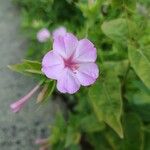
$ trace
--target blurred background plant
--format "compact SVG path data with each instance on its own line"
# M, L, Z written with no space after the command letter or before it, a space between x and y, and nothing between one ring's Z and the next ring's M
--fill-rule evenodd
M22 18L22 28L29 41L26 59L30 59L33 61L25 60L20 64L9 66L12 70L37 77L37 80L46 79L43 84L43 88L38 97L38 102L45 102L52 95L60 95L67 107L65 114L62 112L58 112L58 115L55 120L54 124L49 127L52 133L49 138L49 146L54 150L61 150L65 149L74 150L133 150L149 150L150 146L150 60L150 0L20 0L14 0L14 3L20 7ZM97 62L101 70L101 74L95 85L88 88L81 88L79 92L75 95L61 94L55 89L55 82L46 78L41 72L41 60L46 52L52 49L52 38L49 38L46 42L42 43L37 40L37 33L43 28L47 28L51 33L60 26L66 27L67 31L71 32L77 35L78 38L82 38L86 37L94 43L97 49L98 57Z

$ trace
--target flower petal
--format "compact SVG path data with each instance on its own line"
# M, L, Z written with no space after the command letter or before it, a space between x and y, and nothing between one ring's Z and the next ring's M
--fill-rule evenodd
M53 39L58 38L60 36L65 36L65 35L67 31L65 27L62 26L54 30L52 34L53 34Z
M64 40L63 36L58 36L58 37L54 39L53 48L53 49L55 52L56 53L65 58L67 57L66 52Z
M42 72L49 78L54 79L58 79L60 76L60 72L61 74L63 67L64 69L64 64L62 58L54 53L54 51L51 51L47 53L44 57L42 61Z
M83 39L79 41L78 44L75 55L75 59L79 61L80 62L95 62L97 56L96 51L96 47L95 49L94 44L87 39Z
M73 34L69 33L68 33L64 36L64 40L66 52L67 58L68 58L75 53L78 42L78 40Z
M74 93L78 91L80 87L80 83L79 82L76 78L74 74L71 70L67 69L65 69L62 73L60 80L59 78L57 84L57 88L60 92L65 93L73 94Z
M78 42L77 38L72 34L70 33L66 33L65 36L58 36L58 37L54 39L53 49L55 52L56 53L60 55L61 56L66 59L68 58L75 53Z
M93 84L95 82L99 75L99 71L98 66L94 63L82 63L84 64L80 64L80 66L77 71L76 74L76 76L79 81L81 85L86 86Z

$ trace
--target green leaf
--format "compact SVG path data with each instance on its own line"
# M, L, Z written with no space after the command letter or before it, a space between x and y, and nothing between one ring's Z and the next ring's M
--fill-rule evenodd
M89 1L90 2L87 1L83 2L79 1L77 4L76 2L77 7L80 8L80 9L82 12L84 16L85 17L89 19L89 20L92 19L92 20L96 18L97 17L98 17L99 12L102 1L98 1L100 0L91 2Z
M83 117L80 122L81 129L85 132L91 133L100 131L104 129L105 127L105 125L102 121L101 123L97 121L97 117L96 119L95 115L91 114L90 116L90 114L88 115Z
M131 105L133 110L135 111L133 112L135 112L141 117L143 121L148 122L150 122L150 104L144 104L142 105Z
M125 96L129 103L130 107L132 107L132 110L138 114L142 119L142 120L147 122L150 121L150 89L147 88L143 82L139 79L134 71L135 70L130 70L125 84L126 84L126 91Z
M51 126L51 132L50 141L52 145L56 145L54 144L59 145L57 144L62 142L64 143L66 135L66 123L64 118L62 114L59 112L56 117L55 122L53 126Z
M143 150L143 132L142 122L138 115L134 113L126 113L125 115L124 113L123 120L124 137L124 139L119 139L113 131L108 130L104 133L105 137L107 140L109 144L112 148L114 150Z
M129 102L135 105L150 105L150 90L146 88L144 84L140 81L130 81L130 84L132 85L129 85L133 87L131 88L135 88L133 89L137 91L132 91L134 90L130 88L130 90L129 88L127 94L126 92Z
M128 150L143 150L143 140L144 140L143 138L142 123L140 119L136 114L132 113L127 113L129 114L125 114L124 121L123 120L124 126L124 131L125 135L124 133L123 149Z
M64 140L64 147L69 149L71 147L79 144L81 136L81 134L79 128L79 124L80 118L79 120L79 115L74 115L70 113L68 116L67 124L66 125L66 129L65 136L63 140Z
M129 61L127 60L124 60L120 61L115 61L117 62L113 61L107 61L106 60L105 65L110 66L112 66L114 69L115 74L118 76L124 76L124 75L126 72L129 65Z
M69 146L78 144L80 141L81 135L79 131L76 131L76 129L70 126L68 126L66 136L65 148L69 147Z
M69 147L69 150L81 150L81 147L78 145L71 145L73 146Z
M104 34L113 40L117 43L125 45L127 44L129 38L132 39L138 39L139 37L139 30L135 22L132 21L127 19L122 18L118 18L116 19L104 22L101 27L102 30Z
M150 89L150 54L149 50L143 49L138 49L130 45L128 49L128 53L130 62L131 62L131 65L136 73L146 86Z
M13 65L9 65L8 67L12 70L20 73L27 74L38 74L42 75L43 74L41 70L41 63L37 61L25 60L23 60L22 63Z
M144 150L149 150L150 146L150 141L149 143L150 139L150 133L146 133L144 136L144 140L145 138L144 143Z
M100 122L102 121L106 122L109 126L115 130L121 138L123 138L123 134L121 122L120 120L122 111L122 106L121 93L119 80L114 70L115 66L111 65L108 66L104 68L108 71L106 72L105 73L105 78L103 81L101 77L94 86L92 86L89 92L90 102L97 117Z
M119 7L123 6L133 11L134 8L135 10L136 6L136 0L112 0L113 4L114 5Z
M127 21L125 19L121 18L117 19L115 19L110 21L104 22L101 27L104 34L113 40L119 43L124 43L124 45L127 41L128 31Z
M90 133L87 137L89 142L92 146L94 149L95 150L112 150L110 146L104 136L105 135L98 132L95 133L91 134Z

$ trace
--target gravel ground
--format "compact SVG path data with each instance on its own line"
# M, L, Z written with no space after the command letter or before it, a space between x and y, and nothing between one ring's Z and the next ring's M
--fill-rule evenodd
M23 57L26 52L26 45L27 43L21 33L20 26L20 19L19 12L15 6L11 2L11 0L0 0L0 150L34 150L38 149L34 144L35 138L40 137L46 137L49 132L47 126L53 121L54 111L58 105L55 103L38 106L35 103L35 97L30 101L20 113L14 114L10 111L9 107L10 103L11 103L28 92L30 90L37 84L35 82L32 78L28 78L19 74L10 71L7 67L8 64L13 64L19 62Z

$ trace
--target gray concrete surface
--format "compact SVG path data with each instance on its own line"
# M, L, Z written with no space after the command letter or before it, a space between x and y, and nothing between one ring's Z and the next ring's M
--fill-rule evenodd
M11 2L11 0L0 0L0 150L34 150L39 149L34 144L35 138L40 137L46 137L49 132L48 125L53 121L54 111L55 108L56 110L57 104L50 104L39 106L35 104L35 97L31 99L31 100L20 113L14 114L10 111L9 106L12 102L16 100L25 94L34 87L36 83L32 78L28 78L19 74L13 72L5 67L9 64L13 64L19 62L24 56L26 52L26 46L27 42L22 35L20 28L20 19L19 12L15 6Z

